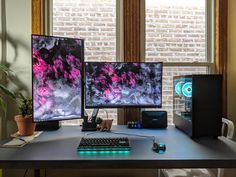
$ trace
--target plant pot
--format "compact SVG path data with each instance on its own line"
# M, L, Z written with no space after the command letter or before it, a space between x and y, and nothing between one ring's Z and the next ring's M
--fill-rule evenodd
M21 115L16 115L15 117L15 121L16 121L19 133L22 136L28 136L33 135L33 134L35 130L36 123L33 123L32 116L24 117Z
M99 129L102 131L110 131L110 130L112 126L113 119L109 119L105 120L101 120L103 121L99 124Z

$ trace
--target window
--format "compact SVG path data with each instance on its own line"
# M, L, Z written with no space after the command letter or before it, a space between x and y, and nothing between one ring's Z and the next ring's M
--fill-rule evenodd
M179 75L196 74L202 74L209 73L212 67L210 52L210 40L206 38L210 27L207 23L207 14L206 0L190 0L192 1L184 0L146 0L146 10L145 15L146 31L145 41L145 61L149 62L160 61L164 62L163 74L163 100L162 109L167 110L168 112L169 123L172 123L173 113L173 92L172 94L173 86L173 76Z
M213 55L211 49L213 45L212 21L212 5L213 1L201 0L194 0L190 1L186 0L145 0L145 17L142 17L141 21L145 18L145 62L151 62L160 61L164 62L163 91L163 110L168 110L169 123L172 123L172 119L173 115L172 110L172 78L177 75L196 74L202 74L212 72L213 65L212 61ZM53 35L85 38L85 61L115 61L118 52L116 50L118 42L116 41L117 37L116 31L118 26L116 16L117 0L53 0ZM113 118L117 122L117 109L109 109L109 117ZM72 120L72 124L78 123L77 120ZM105 111L101 116L106 116Z
M85 61L116 61L116 0L53 0L53 24L52 22L53 30L53 35L65 36L70 37L76 37L85 39ZM109 117L110 118L114 119L112 123L117 124L117 109L108 109ZM64 124L76 124L80 123L80 120L73 120L69 121L64 121ZM103 111L99 111L100 115L98 116L106 117L106 113ZM86 110L90 116L91 114L91 110Z

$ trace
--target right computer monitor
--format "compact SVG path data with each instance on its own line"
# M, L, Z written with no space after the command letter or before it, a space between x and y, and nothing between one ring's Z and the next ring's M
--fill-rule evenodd
M111 108L128 107L157 108L161 108L162 104L162 66L163 66L161 62L153 63L142 63L134 62L130 63L124 62L87 62L85 65L85 83L86 87L85 104L86 108Z

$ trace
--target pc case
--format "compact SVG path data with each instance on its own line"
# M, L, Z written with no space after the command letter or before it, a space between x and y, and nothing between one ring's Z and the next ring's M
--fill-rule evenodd
M183 131L193 138L197 138L209 136L214 137L218 137L221 133L222 105L222 75L190 75L186 76L175 76L173 79L173 91L173 121L176 127L177 128Z

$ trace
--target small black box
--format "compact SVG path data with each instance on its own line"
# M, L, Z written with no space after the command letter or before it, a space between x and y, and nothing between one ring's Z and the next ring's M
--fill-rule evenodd
M61 126L60 122L57 120L54 121L41 122L37 122L36 125L36 129L34 130L39 131L53 131L59 129Z
M167 126L167 112L165 111L143 111L142 114L142 128L166 128Z

